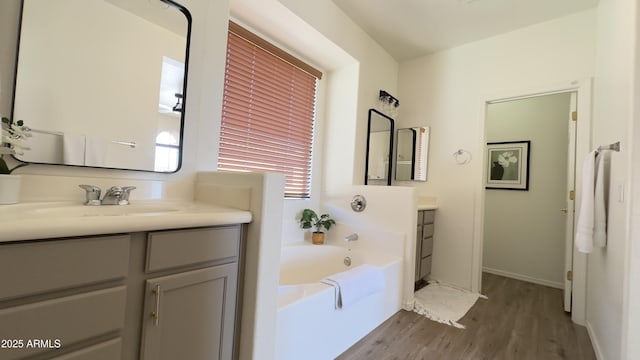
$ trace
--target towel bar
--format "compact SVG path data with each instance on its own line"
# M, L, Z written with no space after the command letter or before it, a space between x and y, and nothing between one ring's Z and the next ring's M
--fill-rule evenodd
M597 151L610 150L618 152L620 151L620 143L619 141L608 145L603 145L598 147Z
M27 127L24 127L30 131L36 133L51 135L60 136L64 136L64 132L35 129ZM123 141L111 140L110 143L127 146L134 148L138 145L135 141Z

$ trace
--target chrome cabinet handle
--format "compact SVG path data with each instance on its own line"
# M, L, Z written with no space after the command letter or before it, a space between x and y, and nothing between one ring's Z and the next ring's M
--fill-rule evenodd
M568 213L568 209L566 208L562 208L564 209L560 209L560 211L566 214Z
M156 284L152 292L155 296L155 299L154 310L151 315L154 320L154 326L158 327L159 323L160 299L161 290L159 284Z

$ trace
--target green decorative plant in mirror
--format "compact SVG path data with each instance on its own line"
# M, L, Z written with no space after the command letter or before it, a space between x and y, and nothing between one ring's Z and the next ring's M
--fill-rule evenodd
M10 169L5 159L5 155L24 155L24 150L28 150L30 149L26 142L26 138L32 136L28 128L24 124L23 120L19 120L14 123L13 124L9 118L2 117L1 127L0 156L0 174L9 174L17 168L27 165L26 163L19 164Z

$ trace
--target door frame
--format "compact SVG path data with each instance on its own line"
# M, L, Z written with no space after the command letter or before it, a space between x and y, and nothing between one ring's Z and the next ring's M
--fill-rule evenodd
M478 151L483 154L483 161L477 166L481 166L480 174L475 187L475 200L473 235L472 264L472 291L480 293L482 282L482 263L484 236L484 209L485 203L484 180L486 176L486 170L484 164L486 160L486 155L484 149L486 142L486 129L487 107L488 103L510 100L514 100L560 93L577 92L578 112L578 119L576 125L576 161L575 182L576 186L574 207L579 209L581 200L580 196L581 192L582 162L578 160L584 158L591 150L592 84L592 78L578 80L532 89L515 90L500 94L484 96L480 102L481 141ZM574 246L573 256L572 309L571 316L574 323L585 325L586 309L586 282L587 260L586 255L576 251Z

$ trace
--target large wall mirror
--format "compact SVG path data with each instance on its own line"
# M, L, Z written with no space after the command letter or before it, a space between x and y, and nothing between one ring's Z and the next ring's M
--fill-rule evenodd
M396 167L395 179L399 181L427 181L427 174L429 139L430 131L429 127L415 127L409 128L398 129L397 134Z
M380 112L374 109L370 109L368 116L368 125L367 156L365 168L365 185L391 185L392 155L394 127L394 120Z
M166 172L176 172L180 166L184 115L183 108L186 97L186 78L191 17L185 8L169 0L23 0L13 111L13 120L22 120L33 130L33 137L29 139L31 149L17 159L27 162Z

